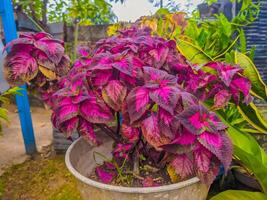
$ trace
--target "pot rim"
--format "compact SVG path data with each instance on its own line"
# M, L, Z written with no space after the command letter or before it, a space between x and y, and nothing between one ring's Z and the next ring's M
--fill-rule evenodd
M154 187L132 187L118 186L106 184L93 180L84 176L74 168L70 160L70 154L72 150L75 146L82 138L79 138L71 144L67 150L66 154L65 155L65 163L68 169L77 179L86 184L100 189L118 192L127 193L142 193L140 194L152 193L165 192L182 188L196 183L200 182L199 178L195 177L192 178L185 181L173 184Z

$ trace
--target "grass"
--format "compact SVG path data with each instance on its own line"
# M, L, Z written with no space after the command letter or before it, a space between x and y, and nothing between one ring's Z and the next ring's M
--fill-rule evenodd
M62 156L57 156L48 159L44 159L39 156L34 159L18 165L15 165L6 170L6 171L0 178L0 199L3 200L65 200L82 200L81 196L77 188L78 188L76 180L68 171L65 166L64 160Z

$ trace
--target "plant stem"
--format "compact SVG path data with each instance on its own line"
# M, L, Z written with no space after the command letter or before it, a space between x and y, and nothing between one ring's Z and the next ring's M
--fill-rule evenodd
M118 112L116 112L117 124L116 134L119 135L120 129L120 113Z
M111 129L105 125L103 124L96 124L97 128L98 127L105 133L110 137L117 143L121 141L120 140L118 136L116 135L115 134L112 130L113 129Z
M139 154L138 149L137 147L133 156L133 163L134 161L133 172L134 174L139 175L140 173L140 171L139 166L140 168L139 163Z

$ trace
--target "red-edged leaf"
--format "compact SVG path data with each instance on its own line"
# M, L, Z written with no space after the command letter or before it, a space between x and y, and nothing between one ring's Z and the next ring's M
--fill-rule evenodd
M111 80L112 76L112 70L95 70L91 76L91 81L94 86L98 87L106 85L108 82L109 81Z
M170 138L167 137L163 134L160 131L158 123L158 117L154 114L151 115L151 116L142 121L141 126L142 132L144 137L149 144L156 148L158 148L163 145L170 143Z
M74 104L66 104L68 105L64 105L60 107L56 110L56 112L58 116L58 123L60 124L72 118L77 116L79 113L79 106Z
M177 82L177 77L173 75L169 74L165 71L157 69L150 67L144 67L144 76L146 83L151 83L158 84L160 86L165 86L169 84L176 84Z
M102 96L105 102L112 108L116 111L119 111L121 108L121 106L126 96L127 90L127 88L118 81L116 80L112 80L114 81L109 81L109 83L103 88L102 92Z
M79 121L78 117L75 117L70 119L66 121L65 121L62 123L61 123L57 126L56 127L58 130L66 134L67 138L71 136L77 128L78 126Z
M166 110L172 114L174 113L174 108L175 108L179 98L179 91L180 91L177 87L171 86L166 86L155 90L150 93L150 98L161 107Z
M231 97L231 94L226 90L222 90L220 91L216 94L214 98L214 102L213 109L220 109L225 107L228 103Z
M139 132L138 128L134 128L125 124L122 124L121 128L121 132L122 136L128 140L128 141L132 143L136 142L139 138L140 133Z
M44 38L34 42L35 47L39 49L45 53L47 55L49 59L57 65L61 60L64 54L64 48L60 42L56 40L52 39L46 39Z
M192 175L194 170L193 168L193 164L191 160L189 159L187 155L176 155L174 159L170 163L173 168L174 168L177 175L179 175L182 180L186 178L187 178Z
M232 145L230 140L228 136L223 132L215 134L207 132L203 132L198 139L199 142L214 155L217 157L219 161L223 164L225 171L227 171L231 163L232 159Z
M99 143L99 141L98 141L94 131L93 127L91 123L81 118L80 118L79 122L78 131L83 137L93 143L93 144L98 145Z
M219 172L219 169L220 163L217 161L213 162L211 162L209 169L207 172L204 172L200 170L196 169L196 172L197 176L201 181L203 183L209 186L212 184Z
M83 118L92 123L105 123L112 122L114 119L114 117L110 109L105 104L102 100L93 95L91 95L89 99L82 102L80 106L80 113Z
M197 170L204 172L202 173L206 173L208 172L210 168L210 164L212 155L210 151L209 151L205 148L201 146L200 147L195 150L194 150L193 154L195 163L197 168Z
M210 127L209 121L209 114L207 110L202 106L198 105L194 105L190 107L189 107L180 114L179 115L178 117L183 125L192 133L195 134L200 134Z

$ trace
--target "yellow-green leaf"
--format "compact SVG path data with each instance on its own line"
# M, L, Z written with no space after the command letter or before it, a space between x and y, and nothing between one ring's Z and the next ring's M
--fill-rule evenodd
M251 81L252 85L252 94L257 97L263 99L267 101L267 88L260 75L256 67L250 58L244 54L241 53L236 51L235 54L235 63L239 65L240 65L240 67L244 69L244 75Z
M51 80L56 80L57 78L56 73L42 66L39 66L39 69L44 76Z
M178 39L177 42L177 47L178 49L181 53L184 56L191 62L195 64L204 64L208 62L212 61L212 58L208 55L202 50L200 48L189 42L181 39Z
M168 165L167 167L167 171L172 183L176 183L179 182L179 177L175 171L175 170L172 166Z
M267 134L267 122L264 117L260 112L254 103L250 103L249 105L241 104L238 107L239 112L243 117L250 125L261 133Z
M211 198L211 200L266 200L267 198L267 196L264 194L260 192L253 192L238 190L227 190Z

